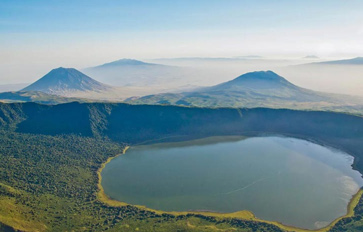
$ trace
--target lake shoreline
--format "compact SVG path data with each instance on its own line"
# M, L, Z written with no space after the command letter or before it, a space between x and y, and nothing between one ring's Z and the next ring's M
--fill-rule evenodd
M112 157L109 157L106 162L101 165L97 172L98 178L98 186L99 190L97 196L100 201L107 204L111 206L118 207L125 206L129 205L137 207L141 209L146 210L160 214L166 213L171 214L175 216L191 214L198 215L210 216L220 218L233 218L245 220L250 220L258 222L271 224L277 226L282 229L287 231L306 232L325 232L329 230L337 223L342 219L354 216L354 209L359 202L363 194L363 188L359 189L357 193L353 195L349 202L347 206L347 213L341 217L337 218L326 226L322 228L314 230L315 229L305 229L287 225L281 223L276 221L270 221L257 218L251 211L246 210L238 211L230 213L223 213L205 210L176 211L168 211L158 210L146 207L147 206L128 204L128 203L112 199L105 193L101 183L102 179L101 173L105 166L113 159L121 155L126 153L130 146L126 146L122 153ZM274 136L282 137L291 136L295 138L304 139L313 143L321 145L326 145L332 149L339 149L330 145L317 140L309 139L300 136L288 135L275 135ZM354 159L352 166L353 169L356 170L353 165L356 157L352 155ZM210 137L206 137L204 138L219 137L217 136L212 136ZM259 137L265 136L267 134L258 136ZM237 137L235 134L230 137ZM241 135L240 137L247 137ZM271 136L272 134L266 133Z

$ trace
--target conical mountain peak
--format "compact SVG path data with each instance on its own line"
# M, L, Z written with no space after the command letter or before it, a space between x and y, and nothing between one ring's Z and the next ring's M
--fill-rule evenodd
M208 91L223 90L233 89L234 90L245 89L245 88L258 90L259 89L275 89L288 87L291 88L296 88L296 86L286 80L286 79L271 71L258 71L254 72L250 72L242 75L232 80L215 86L208 89Z
M231 82L236 81L255 80L274 81L285 81L287 80L272 71L256 71L254 72L250 72L242 75L238 77L231 81Z
M65 93L79 91L103 91L112 88L97 81L77 70L73 68L68 68L60 67L52 70L44 76L32 84L22 90L25 91L39 91L51 94L64 95Z

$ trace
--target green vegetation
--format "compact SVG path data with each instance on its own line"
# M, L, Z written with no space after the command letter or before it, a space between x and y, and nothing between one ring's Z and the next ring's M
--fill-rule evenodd
M165 106L151 106L101 103L87 104L72 103L53 106L40 105L33 103L0 104L0 231L9 230L8 226L27 231L106 231L214 231L284 231L278 226L264 222L236 219L237 215L226 217L222 217L193 213L178 215L153 211L133 206L119 205L108 205L98 199L98 170L107 159L121 153L127 144L134 144L150 140L172 140L217 135L256 135L270 133L288 135L312 140L338 148L349 153L357 158L354 165L357 170L363 173L363 142L363 117L329 112L262 109L211 109ZM355 216L340 220L331 231L361 231L363 222L363 202L362 197L355 209Z
M336 223L330 230L331 232L350 231L356 231L358 232L363 230L363 199L362 195L361 195L355 199L359 202L358 203L354 208L354 213L349 215L348 217L343 218ZM349 207L353 207L352 205L353 203L349 205ZM362 191L361 189L361 194L362 194L363 189Z

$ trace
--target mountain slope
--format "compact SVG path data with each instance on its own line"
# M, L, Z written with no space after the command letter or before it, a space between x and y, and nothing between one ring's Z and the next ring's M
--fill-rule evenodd
M32 84L21 90L24 91L38 91L50 94L62 95L64 96L69 93L76 92L83 92L87 91L100 92L105 91L112 88L95 80L73 68L64 68L60 67L52 70L47 74Z
M116 61L97 66L84 69L83 72L93 77L97 80L110 85L117 86L133 86L142 87L146 86L150 87L161 86L168 88L173 88L191 84L196 77L195 71L188 68L151 63L147 63L142 61L129 59L122 59Z
M278 89L284 87L292 88L297 90L297 87L282 77L271 71L261 71L257 72L252 72L244 74L232 80L215 86L204 90L209 91L214 91L218 90L227 91L238 91L244 89L255 89L253 90L262 89Z
M194 106L213 107L264 107L283 108L306 109L323 109L327 107L344 106L358 105L360 102L363 106L363 99L360 99L348 96L328 94L301 88L292 84L282 77L271 71L252 72L242 75L230 81L211 87L201 88L195 91L176 94L165 94L151 95L135 99L130 99L128 102L139 104L169 104Z

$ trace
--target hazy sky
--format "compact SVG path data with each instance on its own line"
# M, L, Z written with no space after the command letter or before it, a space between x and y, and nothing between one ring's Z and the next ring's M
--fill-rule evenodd
M37 78L48 69L61 66L82 68L126 57L139 59L169 57L202 56L224 57L229 56L256 55L275 57L299 57L312 54L327 58L362 56L363 52L363 0L303 0L299 1L283 0L253 0L249 1L237 0L133 0L105 1L83 0L0 0L0 83L8 82L15 83Z

